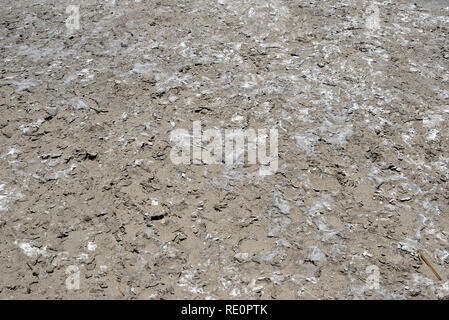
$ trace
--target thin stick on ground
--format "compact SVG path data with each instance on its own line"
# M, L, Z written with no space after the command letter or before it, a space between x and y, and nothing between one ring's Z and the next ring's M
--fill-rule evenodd
M442 280L441 276L439 274L436 270L430 263L424 255L421 250L417 249L417 250L420 255L422 259L432 271L438 279L438 280Z

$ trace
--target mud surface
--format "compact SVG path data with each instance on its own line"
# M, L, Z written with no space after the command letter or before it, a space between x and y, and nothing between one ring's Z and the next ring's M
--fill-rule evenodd
M449 6L447 1L383 1L368 9L370 1L236 1L232 0L160 1L43 1L3 0L0 9L1 78L0 94L0 298L5 299L162 299L435 299L448 297L449 231L448 172L449 152ZM279 135L279 167L275 173L260 165L175 165L170 158L170 132L176 128L192 129L192 122L200 119L204 128L277 128ZM66 26L68 4L80 5L80 30L69 30ZM419 248L442 276L440 282L419 257ZM71 277L79 276L79 289L71 287Z

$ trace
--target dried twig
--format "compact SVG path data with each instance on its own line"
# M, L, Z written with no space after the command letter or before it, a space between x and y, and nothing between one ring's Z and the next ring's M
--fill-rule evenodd
M88 104L89 109L93 110L97 113L106 113L110 111L103 109L95 108L89 105ZM97 99L90 97L87 98L95 102L98 108L100 105L100 104Z
M356 275L354 276L359 279L361 281L365 283L366 283L366 280L361 277L362 276Z
M423 254L421 250L417 249L417 250L420 255L422 259L432 271L438 279L438 280L442 280L441 276L439 274L435 269L430 263L427 259Z

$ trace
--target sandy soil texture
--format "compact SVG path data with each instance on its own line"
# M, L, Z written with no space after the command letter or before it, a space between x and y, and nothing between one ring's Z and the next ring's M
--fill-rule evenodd
M447 1L378 1L257 0L45 1L3 0L0 9L0 299L386 299L443 299L449 297L449 140L449 5ZM276 129L278 133L278 168L274 171L259 163L175 164L171 159L173 129L192 129L193 121L201 121L202 129ZM439 281L418 254L419 248L443 278ZM75 29L76 15L67 6L79 6L79 29Z

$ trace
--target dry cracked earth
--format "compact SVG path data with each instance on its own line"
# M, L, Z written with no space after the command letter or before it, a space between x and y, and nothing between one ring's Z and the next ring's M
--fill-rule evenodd
M2 0L0 11L0 114L0 299L446 299L449 295L449 140L449 1L372 1L260 0L44 1ZM260 164L173 164L171 132L180 127L191 131L193 121L201 121L203 129L277 128L279 169L269 172ZM67 5L79 5L79 30L71 26ZM420 249L443 278L439 281L419 255Z

